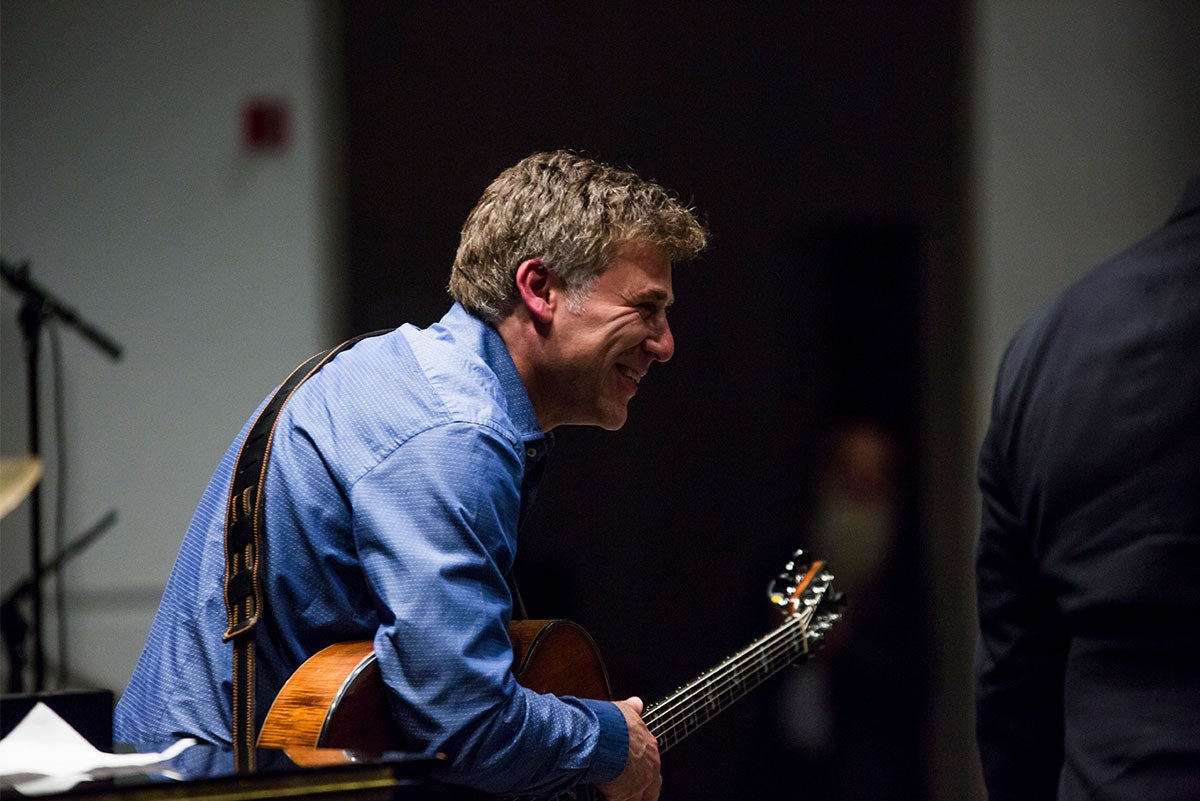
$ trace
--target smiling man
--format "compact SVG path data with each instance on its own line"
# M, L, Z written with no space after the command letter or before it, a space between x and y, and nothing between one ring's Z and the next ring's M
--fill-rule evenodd
M629 402L654 363L670 360L675 346L665 312L673 301L671 265L693 257L704 247L706 234L691 212L658 185L574 153L538 153L505 170L487 189L465 223L449 286L455 303L440 322L424 330L408 325L347 347L298 387L278 415L264 481L264 608L255 634L258 723L285 681L307 657L338 641L372 639L391 714L408 750L447 754L443 779L493 793L546 793L582 783L597 785L608 799L656 799L661 785L657 744L640 719L640 699L611 702L536 694L516 684L507 629L514 603L506 578L515 559L518 527L538 487L554 427L588 424L615 431L626 422ZM187 735L218 744L232 742L232 650L222 637L226 629L224 539L232 476L253 418L235 439L208 486L186 535L147 644L114 719L117 740L150 744Z
M515 278L521 302L497 327L508 347L545 430L561 425L593 425L614 431L626 421L628 404L653 362L669 360L675 349L665 310L673 301L671 290L671 264L661 246L637 240L622 244L603 273L587 283L585 291L571 291L553 269L539 259L526 260L518 267Z

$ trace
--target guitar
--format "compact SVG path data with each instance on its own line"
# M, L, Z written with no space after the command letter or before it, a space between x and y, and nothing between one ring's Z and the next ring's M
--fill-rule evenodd
M808 561L799 550L767 590L771 602L781 609L784 619L780 625L666 697L644 708L642 718L663 753L787 666L805 661L821 644L834 623L841 618L845 598L833 588L834 577L821 560ZM401 740L392 723L371 640L333 644L309 658L285 683L267 714L258 739L259 747L286 749L291 755L305 754L306 764L345 760L338 751L313 752L307 749L340 749L373 752L402 749ZM522 685L537 692L614 700L607 672L593 640L582 627L566 620L521 620L510 623L509 632L514 651L514 674ZM563 798L577 798L576 791L569 791ZM578 788L589 794L594 788Z

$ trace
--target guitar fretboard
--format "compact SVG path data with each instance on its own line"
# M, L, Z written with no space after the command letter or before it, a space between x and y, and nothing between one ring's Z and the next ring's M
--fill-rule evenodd
M829 629L841 617L842 597L831 590L834 576L824 569L824 562L815 562L803 578L797 577L798 589L788 588L788 602L772 600L791 609L784 623L665 698L643 710L642 718L650 732L656 737L661 754L784 668L802 659L820 645ZM554 797L554 801L562 800L597 799L601 796L592 786L579 786ZM793 571L793 564L789 563L786 570Z
M785 623L645 710L642 719L657 739L660 753L665 751L784 668L796 662L807 654L820 634L807 630L813 612L811 608L788 619Z

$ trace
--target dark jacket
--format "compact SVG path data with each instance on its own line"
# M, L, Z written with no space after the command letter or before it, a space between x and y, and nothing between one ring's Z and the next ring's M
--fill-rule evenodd
M981 633L977 670L977 733L986 781L992 801L1055 799L1200 799L1200 180L1192 179L1182 203L1164 227L1086 274L1018 332L1004 356L996 386L991 424L982 448L979 469L984 511L976 567Z

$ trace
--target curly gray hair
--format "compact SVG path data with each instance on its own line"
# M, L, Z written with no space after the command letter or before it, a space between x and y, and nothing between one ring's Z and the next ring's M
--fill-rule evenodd
M629 171L607 166L567 150L533 154L503 172L490 184L464 224L449 284L450 295L467 309L493 323L507 317L517 305L516 269L522 262L535 257L544 261L566 285L569 298L580 295L610 264L620 246L631 241L646 242L660 247L672 264L694 258L706 245L707 233L693 213L664 188Z

